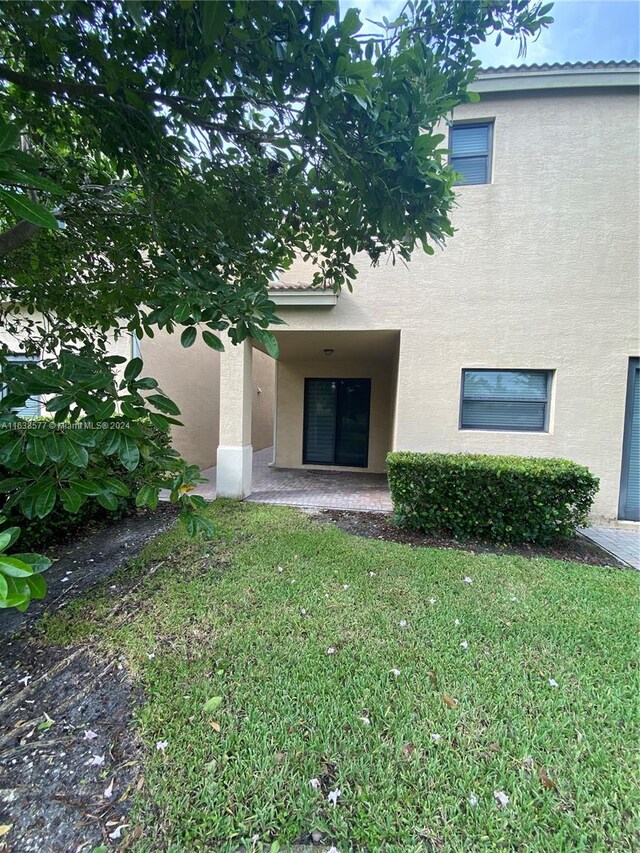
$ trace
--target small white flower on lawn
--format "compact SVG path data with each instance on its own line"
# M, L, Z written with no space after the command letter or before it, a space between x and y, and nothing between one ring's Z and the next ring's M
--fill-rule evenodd
M305 608L301 608L300 612L302 616L306 615L306 611L307 612Z
M155 657L155 653L147 653L146 655L149 660L153 660Z
M335 654L336 650L334 647L330 647L326 649L326 654L331 655Z
M18 683L22 684L26 687L28 684L31 679L32 681L32 677L31 675L27 675L22 678L18 679Z
M468 642L465 640L460 643L460 647L465 650L468 649Z
M90 759L86 762L87 765L92 766L100 766L104 765L105 761L105 756L96 754Z
M374 577L376 576L376 572L372 571L369 571L368 573L369 577Z
M321 786L320 780L317 778L313 778L309 780L309 783L313 790L318 790Z
M86 730L84 734L84 740L90 740L94 739L98 737L97 733L91 730Z
M104 796L106 799L110 799L112 797L115 778L114 778L109 785L104 791Z
M457 626L459 626L461 623L460 619L456 618L454 624Z
M494 791L494 797L499 804L503 808L507 806L509 802L509 797L504 792L500 791Z
M369 718L365 716L362 716L358 718L363 722L364 725L370 725L370 720Z
M391 671L392 674L397 677L399 676L401 671L399 669L395 668L394 667Z
M511 596L511 600L512 602L516 602L517 601L517 597L515 596Z
M473 584L473 580L471 577L467 576L463 579L465 583L470 585Z
M475 794L471 793L469 797L469 804L473 807L475 807L478 803L478 799Z
M68 577L64 577L62 578L61 579L61 583L66 583L70 580L69 579Z
M431 736L432 740L436 743L438 743L441 739L441 735L438 733L433 733Z
M431 605L435 605L437 599L433 597L429 599Z
M165 751L168 746L168 741L161 741L156 743L156 747L157 751Z
M551 678L549 680L549 684L551 687L556 688L559 686L557 681L555 679Z
M341 794L341 791L338 787L334 790L329 792L327 796L327 801L335 807L337 805L337 801Z
M343 584L343 590L347 590L349 588L349 584Z
M329 598L329 594L327 593L325 593L325 598L327 599Z
M278 566L277 569L278 572L281 573L284 571L284 570L282 566Z
M121 838L121 831L129 826L126 823L117 827L113 832L109 833L109 837L113 840L117 840Z
M406 627L408 623L407 624L407 620L403 620L405 619L401 620L400 619L399 626L402 627Z

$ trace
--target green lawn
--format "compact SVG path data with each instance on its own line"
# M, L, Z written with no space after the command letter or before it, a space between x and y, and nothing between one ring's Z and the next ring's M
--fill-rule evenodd
M318 831L341 851L632 850L635 825L637 717L637 574L556 561L419 548L352 537L289 508L217 503L210 510L220 536L214 543L189 541L179 529L161 537L146 550L145 565L164 562L133 595L132 618L123 624L103 618L114 602L96 595L45 623L51 641L92 638L122 652L146 698L137 715L140 735L148 747L144 788L135 814L146 830L137 851L236 850L242 843L279 841L282 850ZM208 713L202 707L211 697L223 697L219 709ZM493 792L503 792L510 800L502 807ZM337 789L341 791L335 807L326 796Z

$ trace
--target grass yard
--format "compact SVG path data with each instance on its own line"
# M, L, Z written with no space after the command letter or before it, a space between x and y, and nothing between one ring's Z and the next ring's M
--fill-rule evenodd
M106 594L79 601L44 624L50 642L92 641L118 650L146 696L137 713L138 732L147 748L145 781L134 816L145 830L133 849L141 851L251 850L278 840L282 851L317 834L340 851L631 850L635 842L637 714L637 575L632 572L547 560L419 548L353 537L289 508L217 502L209 509L220 530L216 542L193 542L177 529L151 544L138 571L163 563L131 595L126 618L105 619L114 603ZM336 806L327 798L339 789Z

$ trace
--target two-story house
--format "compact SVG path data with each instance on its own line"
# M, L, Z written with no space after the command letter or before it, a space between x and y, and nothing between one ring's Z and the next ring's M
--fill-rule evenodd
M462 179L452 220L458 233L432 257L416 251L410 264L372 266L362 257L353 293L311 289L311 271L301 264L284 273L271 292L287 325L275 328L281 352L276 364L249 341L218 356L202 346L170 357L167 338L141 342L147 369L183 407L185 427L176 431L176 446L203 468L217 463L218 494L244 498L251 492L252 451L273 443L273 466L384 472L386 454L394 449L567 457L588 466L601 480L593 516L607 520L640 520L639 246L638 185L638 63L594 63L485 69L475 84L481 102L456 108L448 129L451 158Z

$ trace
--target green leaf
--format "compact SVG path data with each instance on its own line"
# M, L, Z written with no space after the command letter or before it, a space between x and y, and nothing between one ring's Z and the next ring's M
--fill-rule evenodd
M69 487L62 487L60 493L60 498L62 505L66 511L75 515L86 501L86 496Z
M52 565L52 561L49 558L39 554L29 552L27 553L19 553L11 555L15 558L20 560L33 568L34 573L40 573L45 571Z
M88 453L85 447L74 443L65 437L66 455L68 461L73 465L77 467L86 467L88 463L89 459Z
M220 352L224 352L224 346L218 336L214 335L211 331L206 330L202 332L202 338L206 345L215 350Z
M10 439L0 450L0 463L9 466L9 467L19 460L22 448L22 435L12 440Z
M96 497L99 504L109 510L116 510L118 506L118 501L116 496L112 492L106 491L101 491Z
M157 409L170 415L180 415L180 410L173 401L163 395L157 394L147 396L147 401Z
M45 596L47 587L45 579L39 574L34 574L26 579L29 586L31 598L36 599L43 599Z
M40 467L44 464L46 457L46 449L44 437L30 435L27 442L27 448L26 453L27 459L35 465Z
M136 378L140 373L143 367L143 362L141 358L137 357L131 360L127 365L124 372L124 379L129 382Z
M53 182L37 173L26 173L19 170L0 170L0 182L4 183L8 182L43 190L53 194L64 194L65 190Z
M60 463L66 459L67 453L66 447L63 438L59 433L52 431L47 437L45 443L46 451L53 462Z
M56 489L54 481L45 485L39 492L35 502L35 515L39 518L45 518L52 510L56 501Z
M8 595L9 589L7 581L4 576L4 575L0 573L0 599L6 599Z
M191 347L194 343L197 337L197 331L195 327L192 326L185 328L181 335L181 345L185 348Z
M20 534L20 527L10 527L0 533L0 552L6 551L17 539Z
M203 38L206 45L211 45L224 33L228 10L226 2L206 2L201 5L202 13L202 22Z
M24 578L33 574L34 572L33 568L25 562L15 557L9 557L4 555L0 555L0 572L5 575L16 578Z
M42 205L34 201L25 194L14 194L0 188L0 199L13 214L21 220L26 220L42 228L53 229L58 229L59 225L55 216L51 213Z
M126 435L122 435L120 441L118 453L120 460L125 468L130 471L135 469L138 465L140 460L140 454L137 446L133 439Z
M206 713L211 713L216 711L221 705L223 701L223 696L215 696L205 701L203 708Z

